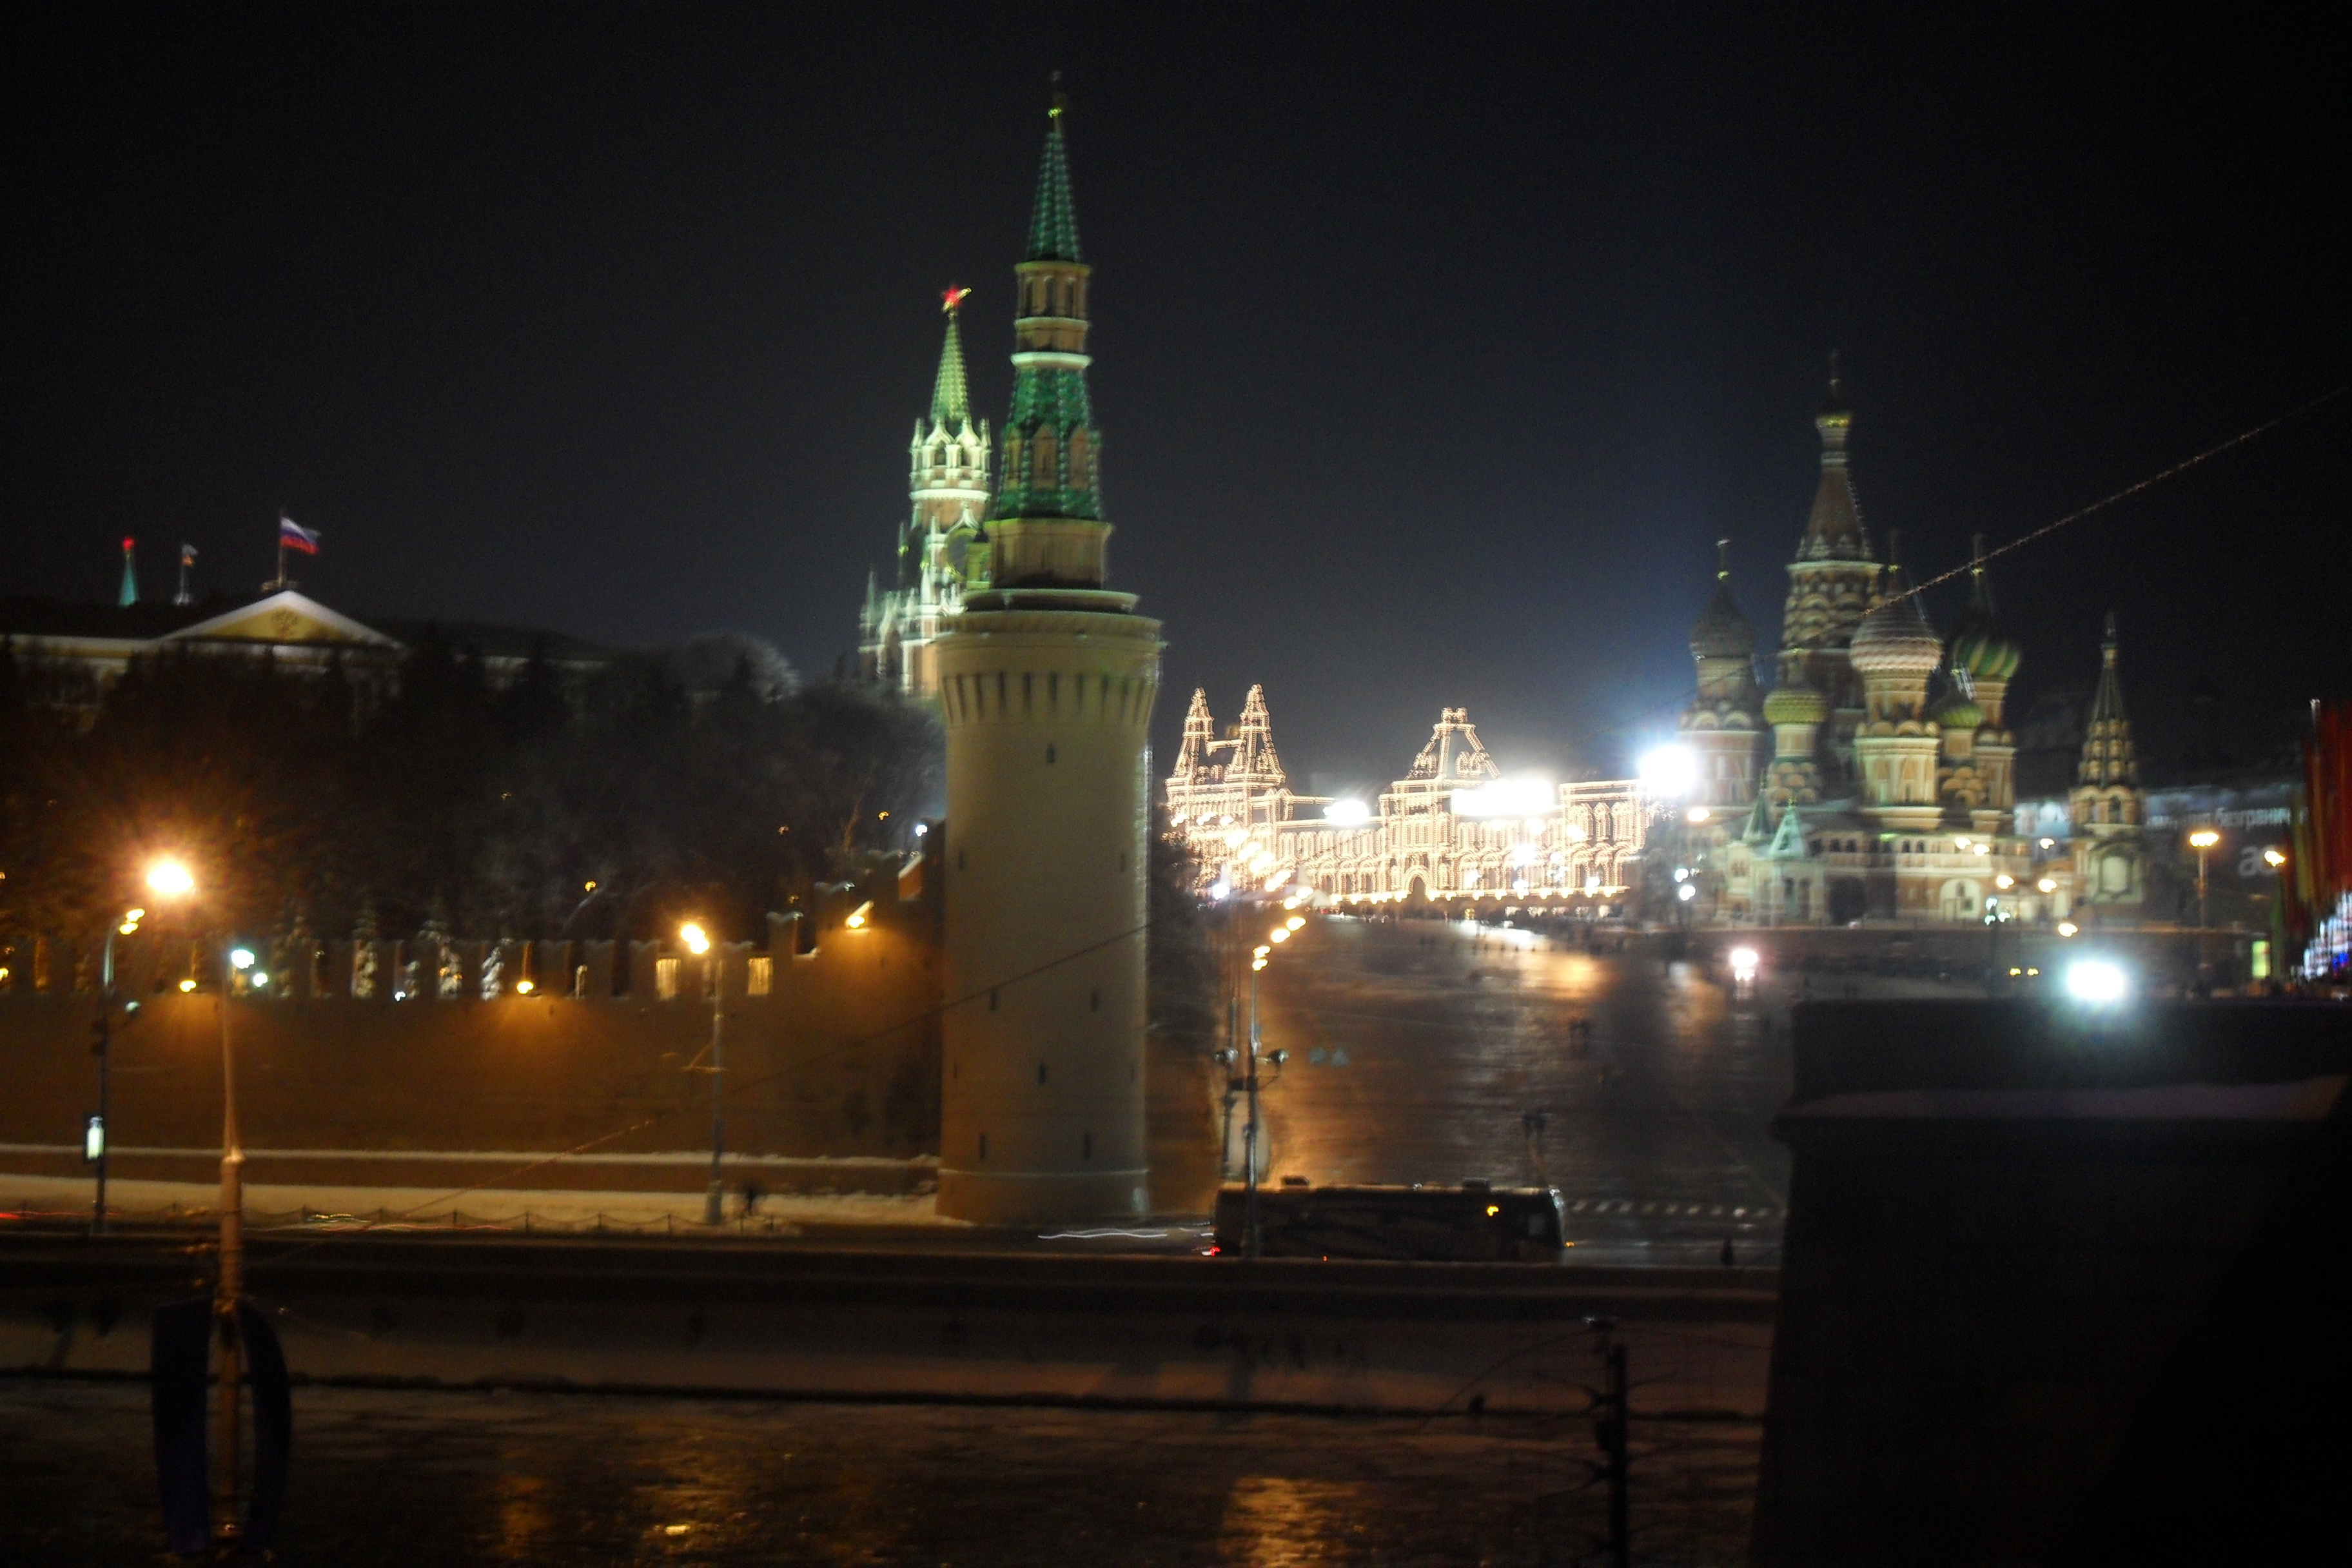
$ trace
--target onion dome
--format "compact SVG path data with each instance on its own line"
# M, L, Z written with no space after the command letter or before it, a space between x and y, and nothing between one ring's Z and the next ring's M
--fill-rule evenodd
M1727 562L1727 539L1718 542L1719 564L1717 593L1692 629L1689 647L1695 659L1723 658L1749 659L1754 656L1756 638L1752 625L1739 609L1733 593Z
M1972 678L2006 680L2013 677L2021 660L2021 648L2000 629L1994 612L1990 584L1981 564L1984 552L1981 534L1972 539L1971 595L1969 609L1951 644L1951 658L1956 668L1966 669Z
M1765 698L1762 709L1764 720L1770 724L1820 724L1827 719L1830 710L1827 697L1818 690L1801 684L1785 684L1777 688Z
M1964 692L1955 689L1939 700L1927 715L1943 729L1973 731L1982 727L1985 716L1979 704Z
M1899 568L1890 567L1888 574L1889 596L1864 616L1853 634L1850 652L1851 667L1863 675L1929 675L1943 663L1943 643L1925 616L1916 593L1906 585Z

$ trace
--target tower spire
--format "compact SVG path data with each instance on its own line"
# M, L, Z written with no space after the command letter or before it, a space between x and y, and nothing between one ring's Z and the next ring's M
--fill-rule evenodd
M1070 186L1063 120L1067 110L1067 97L1057 89L1054 93L1048 111L1049 132L1042 154L1025 261L1051 260L1082 262Z
M2078 784L2085 785L2133 785L2137 784L2136 752L2121 689L2118 659L2119 646L2115 611L2106 612L2102 648L2102 668L2078 767Z
M128 607L139 604L139 594L135 561L135 538L124 537L121 542L123 565L118 600L119 606Z
M960 307L971 289L951 284L942 294L946 327L930 412L933 426L954 426L970 423L970 409L964 358L960 331Z
M1071 196L1065 129L1066 101L1057 92L1050 110L1027 250L1016 268L1015 381L1003 453L1001 486L991 511L993 586L1100 588L1106 583L1108 527L1102 520L1098 467L1100 435L1093 420L1086 374L1091 268L1081 258Z
M1814 420L1822 444L1817 490L1797 555L1801 560L1875 560L1848 470L1847 445L1853 416L1843 398L1837 353L1832 352L1827 395Z

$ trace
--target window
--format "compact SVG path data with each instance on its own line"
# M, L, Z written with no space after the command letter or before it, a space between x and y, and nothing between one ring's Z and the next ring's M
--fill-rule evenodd
M677 997L680 961L673 956L656 959L656 973L657 997L662 1000L670 1000Z
M749 959L747 975L747 995L763 996L771 994L773 967L772 957L764 955L755 955Z

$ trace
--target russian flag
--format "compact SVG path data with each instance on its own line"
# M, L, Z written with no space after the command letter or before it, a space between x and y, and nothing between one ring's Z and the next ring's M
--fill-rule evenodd
M282 514L279 522L278 542L281 548L289 548L312 556L318 553L320 539L319 532L305 529Z

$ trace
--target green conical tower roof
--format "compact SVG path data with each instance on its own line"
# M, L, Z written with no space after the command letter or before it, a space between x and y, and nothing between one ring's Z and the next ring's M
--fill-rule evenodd
M135 541L127 537L122 540L123 570L118 597L118 606L128 607L140 603L135 564Z
M1097 468L1102 438L1093 418L1086 374L1086 282L1092 270L1080 258L1073 213L1061 99L1056 94L1045 147L1028 254L1015 270L1022 300L1015 323L1014 384L1004 435L999 488L991 519L1058 519L1101 521L1103 513Z
M1025 260L1058 260L1082 262L1070 186L1066 143L1060 122L1065 107L1058 93L1051 113L1051 126L1043 151Z
M965 365L960 331L960 304L969 290L951 287L944 295L947 323L929 416L933 424L951 428L969 424L971 417Z

